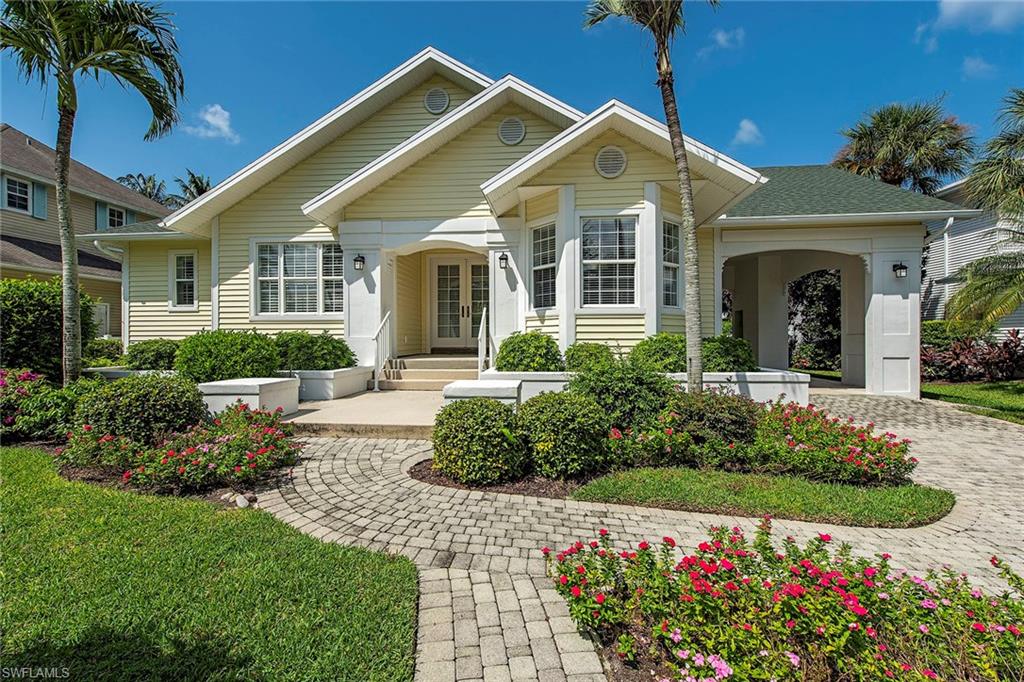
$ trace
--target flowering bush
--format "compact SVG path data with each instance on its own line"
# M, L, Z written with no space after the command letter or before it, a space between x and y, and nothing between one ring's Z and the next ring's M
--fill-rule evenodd
M558 553L543 549L556 589L567 599L571 615L581 629L591 632L625 661L660 680L697 680L907 679L1017 679L1024 668L1024 602L1024 581L995 557L991 560L1018 595L989 596L949 570L918 577L890 568L888 553L872 559L851 557L848 545L830 553L831 536L823 533L802 547L788 537L779 552L772 546L770 521L765 518L751 544L740 529L711 529L711 538L686 555L669 536L656 546L644 541L631 550L613 551L606 529L590 544L579 542Z
M10 369L0 369L0 435L9 437L17 432L18 422L24 415L24 403L34 392L45 385L42 376L28 370Z
M73 425L76 406L83 397L103 387L106 383L100 379L83 378L70 383L66 386L55 386L44 381L40 375L30 371L0 369L0 435L7 439L54 439L62 437Z
M109 383L82 398L76 409L76 424L91 424L97 431L126 437L148 446L159 442L169 434L178 432L202 421L208 417L202 395L195 384L182 377L153 374L133 375Z

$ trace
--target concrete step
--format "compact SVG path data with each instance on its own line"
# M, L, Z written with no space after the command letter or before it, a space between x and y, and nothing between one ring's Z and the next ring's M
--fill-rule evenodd
M435 356L415 356L398 358L391 361L391 367L398 369L477 369L477 356Z
M299 435L321 437L377 438L429 440L432 435L433 426L427 425L373 424L351 423L326 423L304 422L294 424L295 433Z
M445 380L450 382L461 379L478 379L478 370L474 367L473 369L452 369L448 368L428 369L411 369L407 368L397 369L389 369L385 371L385 377L389 380Z
M400 390L423 391L440 391L443 387L451 382L451 380L421 379L381 379L378 387L382 390ZM370 381L367 387L372 390L374 382Z

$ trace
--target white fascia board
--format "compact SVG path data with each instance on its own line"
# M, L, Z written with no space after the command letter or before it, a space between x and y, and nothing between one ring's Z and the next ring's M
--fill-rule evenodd
M458 107L327 190L303 204L301 208L304 214L325 223L340 212L344 207L428 155L447 142L476 124L478 120L517 95L538 103L549 113L548 118L571 124L582 119L582 113L513 76L505 76Z
M104 232L76 235L76 240L89 241L101 240L106 241L125 241L148 240L166 239L173 240L199 240L197 241L209 240L208 236L179 232L165 232L157 231L155 232L121 233L114 233Z
M941 197L946 195L959 188L964 185L967 179L966 176L956 181L947 184L940 188L935 192L934 196Z
M267 168L291 150L315 136L379 93L405 78L423 64L432 61L485 88L494 83L491 79L432 47L428 47L423 50L326 114L229 177L198 198L165 217L160 226L171 227L185 220L199 209L214 203L239 184L260 171ZM183 224L179 229L188 230L187 226ZM200 222L207 222L208 218Z
M957 218L967 218L979 215L983 212L976 209L954 209L952 210L860 213L750 217L733 217L723 216L712 222L714 226L732 227L825 224L861 224L867 222L894 221L911 222L925 222L952 217Z

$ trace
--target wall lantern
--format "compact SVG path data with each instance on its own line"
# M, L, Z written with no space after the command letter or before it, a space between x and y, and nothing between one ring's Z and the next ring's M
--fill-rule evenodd
M501 253L498 259L499 265L502 270L507 269L509 262L509 258L507 253Z
M359 254L353 260L354 267L356 271L361 271L364 269L366 260L363 255Z
M901 262L893 265L893 270L895 277L900 279L908 277L908 266Z

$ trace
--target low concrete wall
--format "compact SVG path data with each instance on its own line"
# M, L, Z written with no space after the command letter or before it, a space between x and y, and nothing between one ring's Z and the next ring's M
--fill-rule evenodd
M373 367L351 367L332 370L294 370L282 372L282 376L289 376L299 379L299 401L330 400L340 398L367 390L367 383L373 378Z
M458 380L448 384L442 389L442 393L445 405L455 401L479 397L491 398L507 404L516 405L522 400L521 393L523 382L519 380L509 380L482 379L478 380Z
M298 396L300 380L296 378L244 378L202 383L197 386L202 394L208 410L212 413L220 412L239 401L248 404L250 408L273 411L280 407L285 415L298 411Z
M522 381L521 387L520 400L525 401L544 392L556 392L564 390L572 374L568 372L503 372L490 368L481 373L481 380L495 380Z

